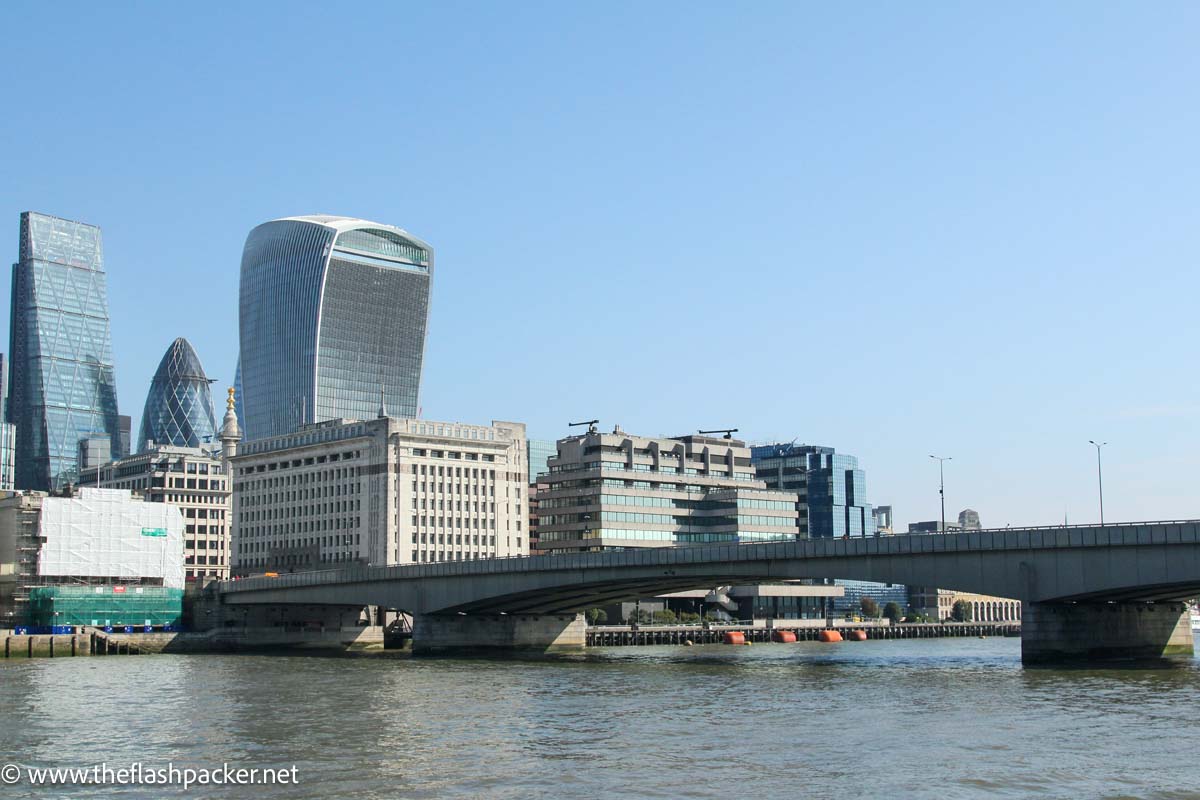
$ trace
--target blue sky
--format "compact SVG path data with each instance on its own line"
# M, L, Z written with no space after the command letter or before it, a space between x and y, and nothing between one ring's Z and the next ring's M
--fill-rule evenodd
M948 513L973 506L989 526L1093 521L1097 516L1094 438L1104 439L1107 519L1197 518L1197 278L1200 5L1185 3L926 4L474 3L333 5L265 2L215 5L21 3L6 7L5 125L0 126L0 251L16 260L19 211L37 210L100 225L104 232L120 405L137 422L154 367L174 336L187 336L222 388L234 377L239 254L248 230L268 218L313 212L359 216L402 226L435 246L437 265L422 403L427 418L472 421L523 419L543 439L566 435L566 422L593 417L651 436L735 425L747 439L824 443L861 457L872 503L894 505L899 524L937 516L937 467L927 454L947 455Z

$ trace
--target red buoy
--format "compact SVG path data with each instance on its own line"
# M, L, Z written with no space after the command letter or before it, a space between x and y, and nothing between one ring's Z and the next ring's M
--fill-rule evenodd
M772 635L772 640L781 643L793 643L797 641L797 638L795 633L791 631L781 630L775 630Z
M821 630L818 635L818 640L822 642L832 643L837 642L842 642L843 638L839 632L835 630Z
M867 632L862 629L858 629L849 632L849 639L853 641L866 641L868 637Z
M739 631L728 631L724 633L723 640L725 644L738 645L745 645L745 637L743 633Z

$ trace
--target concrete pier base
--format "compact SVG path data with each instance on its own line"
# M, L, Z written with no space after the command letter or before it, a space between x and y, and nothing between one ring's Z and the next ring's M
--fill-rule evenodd
M582 650L586 645L586 623L581 615L431 615L417 615L413 625L412 648L414 654L458 653L483 655L488 653L517 652L557 652Z
M1154 603L1026 603L1023 608L1022 629L1022 661L1026 664L1047 664L1071 662L1098 663L1138 660L1189 659L1193 657L1193 639L1188 610L1185 604L1177 602Z

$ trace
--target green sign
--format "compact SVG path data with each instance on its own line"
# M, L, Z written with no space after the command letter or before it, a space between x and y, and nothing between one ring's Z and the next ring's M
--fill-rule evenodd
M167 537L167 530L163 528L150 528L142 527L142 536L159 537Z

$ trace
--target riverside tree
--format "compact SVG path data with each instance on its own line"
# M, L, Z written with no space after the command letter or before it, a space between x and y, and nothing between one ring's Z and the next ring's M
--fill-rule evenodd
M968 622L972 621L972 609L971 604L963 600L958 600L953 604L951 612L951 617L954 621L961 622Z

